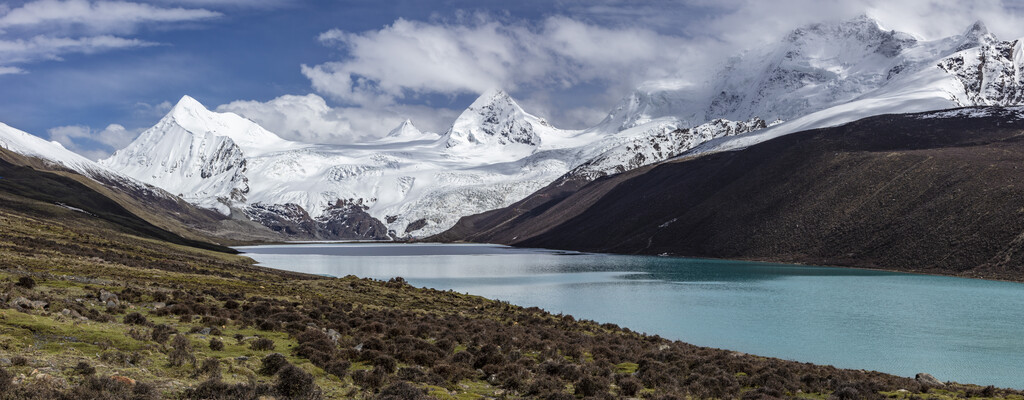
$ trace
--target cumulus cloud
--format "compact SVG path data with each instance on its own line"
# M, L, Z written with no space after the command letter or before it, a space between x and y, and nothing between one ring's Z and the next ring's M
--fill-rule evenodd
M323 143L340 144L357 143L380 138L407 118L411 119L423 131L442 131L457 116L457 112L449 109L409 105L396 105L372 108L356 107L330 107L323 98L315 94L305 95L284 95L266 102L252 101L237 101L222 105L215 109L220 112L232 112L253 120L269 130L287 139L313 143Z
M510 91L539 89L543 87L564 88L587 82L634 84L650 76L673 75L672 65L677 65L688 55L682 38L663 35L640 27L607 28L563 17L550 17L535 26L517 22L505 22L479 16L457 24L423 22L400 19L380 30L358 33L331 30L319 36L322 42L345 50L345 59L313 66L302 65L302 70L317 91L345 103L354 105L387 104L424 94L454 95L481 92L498 86Z
M15 67L8 67L0 66L0 75L15 74L22 74L27 72L23 70L23 69Z
M561 1L554 15L535 21L519 21L479 14L457 17L452 21L435 18L429 22L400 19L380 29L356 33L335 29L320 34L319 41L342 51L340 59L316 65L304 65L300 68L317 92L347 105L374 106L413 102L422 95L453 95L478 93L498 86L525 98L547 98L553 93L587 86L592 88L590 99L558 104L539 100L532 103L552 108L532 111L553 116L556 123L579 124L581 118L596 118L594 109L606 109L641 82L668 79L702 83L726 57L776 41L795 28L813 23L845 20L864 14L878 19L886 28L909 32L930 40L962 33L973 21L981 19L1001 38L1013 38L1024 35L1024 20L1018 3L998 0L961 1L955 0L786 0L767 2L758 0L608 1Z
M79 29L94 33L131 33L143 24L194 21L220 17L221 13L204 9L189 9L180 7L170 8L157 7L147 4L119 1L57 0L36 0L10 10L0 17L0 29L20 28L24 29L41 28L51 30L55 28L64 29Z
M88 158L95 160L107 157L114 151L128 145L141 132L137 130L129 130L118 124L110 124L104 129L97 131L82 125L59 126L49 129L50 140L56 141L68 149L76 152ZM97 148L96 144L102 145Z

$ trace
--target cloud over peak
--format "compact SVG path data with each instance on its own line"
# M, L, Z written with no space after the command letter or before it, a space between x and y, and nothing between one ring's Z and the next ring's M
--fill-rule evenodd
M434 94L453 95L479 93L494 87L502 87L512 91L545 87L565 87L591 82L634 84L638 80L674 74L670 69L658 69L658 65L676 65L685 54L681 39L660 34L644 28L611 28L594 25L566 17L549 17L537 23L505 21L479 15L461 23L432 23L399 19L379 30L351 34L334 28L318 36L322 43L343 49L346 55L340 60L312 66L302 65L302 71L317 91L344 103L357 105L390 104L409 97Z

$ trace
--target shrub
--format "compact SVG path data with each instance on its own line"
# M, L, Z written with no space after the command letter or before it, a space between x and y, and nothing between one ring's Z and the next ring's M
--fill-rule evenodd
M22 356L16 356L11 359L11 361L13 366L27 366L29 362L29 361L26 357Z
M334 359L327 364L326 368L324 368L327 373L331 374L343 379L347 374L351 364L349 361L340 359Z
M7 393L12 385L13 374L12 374L2 367L0 367L0 393Z
M178 332L173 328L164 324L161 324L154 327L151 333L151 339L160 344L165 344L170 337L172 333Z
M123 318L123 323L131 325L147 325L148 321L146 317L137 312L133 312L128 314Z
M211 378L221 378L221 370L220 361L214 358L208 358L203 361L200 367L196 372L198 376L205 375L209 376Z
M298 367L292 365L288 365L279 372L275 386L276 391L280 395L291 398L314 399L319 398L320 391L318 386L315 385L312 375Z
M27 277L22 277L17 280L19 281L15 284L26 289L33 289L36 285L36 283L34 279L26 276Z
M93 375L97 370L86 361L81 361L73 368L75 373L80 375L87 376Z
M637 394L643 387L641 382L634 377L628 377L621 379L616 383L619 387L619 395L629 396L633 396Z
M261 363L260 374L268 376L272 376L289 364L285 356L279 353L271 353L263 358Z
M603 393L607 391L607 383L590 376L585 376L575 383L575 395L585 397L594 396L600 393Z
M371 370L373 371L363 370L359 370L352 373L353 382L365 390L374 389L381 387L385 380L386 376L382 370L378 369Z
M397 361L393 358L389 356L383 355L373 360L374 369L378 368L388 374L394 373L397 367Z
M132 391L132 395L131 399L134 400L157 399L159 394L154 385L144 382L137 382Z
M224 342L217 338L212 338L209 343L209 348L213 351L222 351L224 348Z
M174 367L183 366L186 362L195 364L195 357L192 353L191 341L184 334L176 334L171 343L172 350L168 355L170 366Z
M273 340L266 338L259 338L253 342L250 346L251 350L263 351L267 351L276 349Z
M227 384L218 379L211 378L203 382L193 389L189 389L184 392L183 397L187 399L218 400L254 399L271 394L272 390L269 386L262 384L251 385L247 384Z
M405 382L398 382L400 383L393 384L383 389L374 399L379 400L415 400L428 399L423 389L417 387Z

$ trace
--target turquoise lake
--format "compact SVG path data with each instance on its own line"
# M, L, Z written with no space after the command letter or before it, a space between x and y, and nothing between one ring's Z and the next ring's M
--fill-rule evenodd
M488 245L370 244L299 244L238 247L247 255L266 267L331 276L353 275L384 280L401 275L412 285L473 294L605 323L609 322L638 331L699 345L844 368L876 370L910 377L919 372L931 373L941 380L1024 389L1024 284L854 269L697 259L579 253Z

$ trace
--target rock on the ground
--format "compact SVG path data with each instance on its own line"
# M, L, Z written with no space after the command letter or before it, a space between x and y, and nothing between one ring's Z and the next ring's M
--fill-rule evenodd
M928 386L936 386L940 387L946 385L940 381L932 375L927 373L919 373L915 376L915 380L916 380L923 385Z

